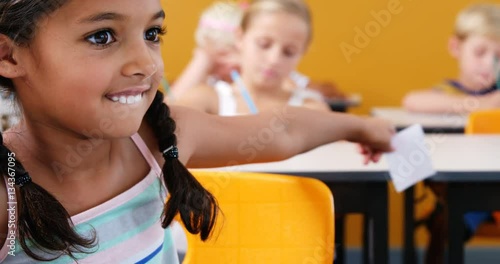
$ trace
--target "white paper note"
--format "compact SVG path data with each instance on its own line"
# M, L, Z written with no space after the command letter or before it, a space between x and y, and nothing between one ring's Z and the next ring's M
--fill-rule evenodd
M428 148L426 147L423 129L420 125L416 124L403 130L393 137L391 142L395 151L392 152L385 155L385 157L389 166L389 172L393 183L397 192L402 192L407 188L435 174L432 164Z

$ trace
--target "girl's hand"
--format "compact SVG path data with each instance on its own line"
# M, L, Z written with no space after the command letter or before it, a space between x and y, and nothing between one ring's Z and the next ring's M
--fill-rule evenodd
M375 151L370 148L369 146L361 144L358 145L358 150L360 154L364 156L363 159L363 163L364 165L368 165L370 162L377 163L380 159L383 153L384 152L379 151Z
M364 120L364 127L360 137L357 141L359 144L359 151L364 157L364 164L368 164L370 162L378 162L384 152L389 152L393 151L391 144L391 139L395 132L395 128L388 121L376 118L368 118Z

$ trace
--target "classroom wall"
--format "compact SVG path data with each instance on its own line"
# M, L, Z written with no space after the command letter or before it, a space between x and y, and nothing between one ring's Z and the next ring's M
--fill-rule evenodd
M352 113L367 114L372 106L398 106L403 95L410 90L427 87L447 77L453 77L456 72L456 65L447 52L447 41L451 33L456 13L462 8L475 1L467 0L442 1L420 0L351 0L347 1L309 0L314 17L314 39L309 51L299 66L299 70L315 79L329 80L337 83L342 90L348 93L360 93L363 98L362 106L352 109ZM178 75L189 60L194 46L193 33L201 10L210 4L211 0L162 0L166 9L168 33L164 40L164 55L166 75L170 81ZM390 238L391 246L400 246L402 242L401 227L402 203L400 195L396 194L390 185ZM361 222L359 216L348 217L348 246L359 246L361 239ZM416 238L421 246L426 240L425 232L420 231Z
M456 73L456 66L447 51L447 40L451 33L455 14L463 7L475 1L467 0L444 1L416 0L354 0L346 1L308 0L314 16L314 41L298 69L313 78L335 81L342 90L351 93L360 93L363 97L363 105L352 110L356 113L368 114L371 106L384 106L399 105L402 96L409 90L427 87ZM166 6L168 34L165 40L165 60L167 77L172 80L178 75L191 56L193 45L193 33L201 10L209 4L212 0L162 0Z

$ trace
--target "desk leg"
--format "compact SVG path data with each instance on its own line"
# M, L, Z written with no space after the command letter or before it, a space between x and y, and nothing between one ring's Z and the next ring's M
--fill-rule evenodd
M404 240L403 263L408 264L416 264L416 258L414 238L414 230L415 226L414 219L414 187L410 187L405 191L404 196L404 234L403 232Z
M460 208L462 199L466 199L466 197L460 194L460 186L450 183L448 186L447 196L448 206L448 217L447 221L448 225L448 263L453 264L464 264L464 224L463 219L464 213Z
M363 234L362 255L362 259L363 257L362 263L366 264L370 264L373 260L374 256L373 255L373 230L370 228L373 226L372 221L373 223L373 219L370 214L366 214L363 218Z
M337 264L344 264L345 262L345 215L341 214L343 215L336 215L335 218L335 258L334 263Z
M369 213L365 217L365 238L369 244L365 246L365 249L370 250L364 252L365 256L364 259L368 261L367 257L373 256L373 264L385 264L389 263L388 258L388 200L387 183L378 183L372 185L374 186L370 190Z

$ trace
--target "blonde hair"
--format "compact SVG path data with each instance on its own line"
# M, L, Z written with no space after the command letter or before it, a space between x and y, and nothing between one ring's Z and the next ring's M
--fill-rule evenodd
M500 39L500 4L488 3L478 4L472 5L463 10L458 14L455 25L455 35L460 39L465 39L472 35L477 35Z
M239 28L243 14L243 9L238 3L227 1L217 1L207 8L202 14L199 21L198 27L195 33L195 39L198 46L202 47L206 45L207 41L210 41L216 47L222 48L235 44L235 31Z
M248 9L243 17L241 25L243 32L247 30L251 23L254 17L261 13L266 12L270 13L275 12L283 12L291 14L296 15L302 19L307 25L309 34L308 39L308 43L312 38L312 17L309 8L305 2L301 0L253 0Z

